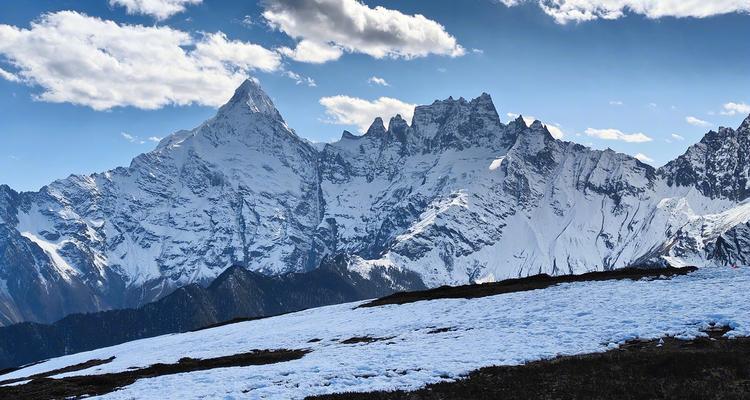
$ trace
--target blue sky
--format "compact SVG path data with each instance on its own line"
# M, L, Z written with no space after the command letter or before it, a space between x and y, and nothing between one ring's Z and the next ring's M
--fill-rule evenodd
M490 92L503 121L512 113L535 117L556 128L565 140L646 156L656 167L677 156L709 130L721 126L736 127L750 110L750 1L592 0L562 1L557 9L542 9L535 0L472 0L388 1L322 0L303 2L292 0L245 1L193 0L108 0L74 1L0 2L0 181L18 190L33 190L72 173L91 173L129 164L131 157L154 148L155 140L177 130L191 128L210 117L243 75L257 76L289 124L301 136L314 141L329 141L339 137L343 129L355 131L379 114L392 113L449 96L472 98ZM623 10L611 3L630 5Z

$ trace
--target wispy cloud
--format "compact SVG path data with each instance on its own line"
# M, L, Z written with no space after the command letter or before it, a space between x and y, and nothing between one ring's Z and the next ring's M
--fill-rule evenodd
M609 105L616 106L622 106L624 103L622 101L616 100L611 100L613 101L609 101Z
M652 19L667 17L686 18L684 17L703 18L730 13L750 13L750 4L745 0L598 0L498 0L503 4L510 7L526 3L536 3L547 14L553 17L557 23L562 24L595 20L599 19L612 20L621 18L630 13L643 15Z
M688 124L695 126L704 127L709 127L713 125L710 122L702 120L693 116L689 116L685 118L685 119Z
M642 133L638 133L626 134L619 130L610 128L608 129L601 129L589 128L584 131L588 136L598 138L604 140L608 140L621 141L631 143L638 143L649 142L653 140L652 138Z
M676 134L671 134L671 136L673 139L681 141L685 139L683 136Z
M252 16L248 15L245 15L242 19L241 21L242 25L246 26L247 27L251 27L255 25L255 22Z
M368 83L371 84L382 86L390 86L390 85L385 79L375 76L373 76L368 79Z
M20 78L16 75L12 73L1 68L0 69L0 78L4 79L11 82L20 82Z
M144 144L145 142L136 136L128 133L126 132L121 132L120 135L126 140L131 143Z
M638 153L633 157L635 158L642 162L647 163L653 163L654 161L653 159L642 153Z
M131 143L138 144L146 144L147 141L157 143L159 142L164 138L155 136L151 136L145 139L142 138L136 135L131 134L126 132L121 132L120 134L122 138Z
M309 87L315 87L318 85L313 78L307 77L302 76L292 71L284 71L284 75L295 81L296 84L299 85L303 84Z

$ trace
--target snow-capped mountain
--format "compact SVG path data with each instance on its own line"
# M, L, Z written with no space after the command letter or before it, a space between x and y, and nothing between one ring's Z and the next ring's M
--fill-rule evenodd
M154 151L136 157L129 167L89 176L71 176L31 193L19 193L0 185L0 324L29 320L49 322L69 313L133 306L153 301L188 283L209 281L234 264L268 274L313 270L326 255L350 255L350 269L366 277L373 273L396 277L396 271L416 272L427 286L484 281L539 273L566 274L636 265L746 263L743 243L750 240L750 205L742 203L748 196L750 117L736 130L725 128L710 133L678 159L657 170L626 155L554 139L539 120L527 126L521 118L504 125L487 93L471 101L451 98L416 108L411 124L396 115L387 126L377 118L365 135L343 134L341 139L318 150L291 130L255 81L247 80L216 116L191 131L180 131L164 139ZM394 289L409 289L394 277Z

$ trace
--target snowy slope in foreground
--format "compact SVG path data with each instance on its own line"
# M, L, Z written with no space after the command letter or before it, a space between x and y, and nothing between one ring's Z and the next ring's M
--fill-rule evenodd
M354 310L358 302L320 308L261 320L239 323L197 332L163 336L54 359L2 376L0 380L22 377L95 359L115 358L111 363L66 375L81 375L123 371L131 367L144 367L158 362L175 363L182 357L205 358L229 355L256 349L312 349L303 359L270 365L225 368L145 379L102 397L116 399L152 398L302 398L308 395L338 392L417 388L429 383L455 378L477 368L493 365L512 365L554 356L605 351L626 340L636 338L652 339L667 335L695 338L711 322L732 327L729 336L750 336L750 306L746 294L750 288L750 268L705 268L691 274L667 280L611 281L564 284L546 289L474 299L438 300ZM340 344L342 340L357 336L392 337L388 340L350 345ZM427 333L435 328L453 328L447 333ZM309 339L323 339L309 344Z

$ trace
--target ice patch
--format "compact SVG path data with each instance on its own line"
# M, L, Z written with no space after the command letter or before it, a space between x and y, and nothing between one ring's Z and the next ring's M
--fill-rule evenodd
M493 171L499 168L505 158L506 157L500 157L500 158L493 160L488 169Z

